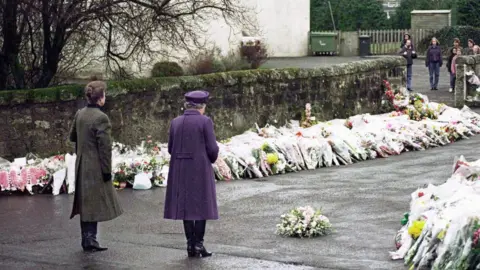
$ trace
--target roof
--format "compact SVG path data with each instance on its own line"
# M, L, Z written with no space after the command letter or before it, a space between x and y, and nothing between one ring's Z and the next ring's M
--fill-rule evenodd
M415 10L411 11L411 14L447 14L451 13L451 10Z

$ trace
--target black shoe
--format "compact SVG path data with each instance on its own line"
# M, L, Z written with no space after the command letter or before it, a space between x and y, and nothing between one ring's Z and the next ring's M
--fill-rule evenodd
M410 92L414 91L410 88L408 88L406 89Z
M83 247L84 252L99 252L108 250L108 248L102 247L100 247L100 246L94 235L87 233L86 232L86 237L83 243L84 246Z
M195 246L195 257L208 257L212 256L213 253L207 251L203 244L203 242L198 242Z
M88 246L84 248L83 247L84 252L89 252L91 253L104 251L108 250L108 248L97 246Z
M434 87L433 90L437 91L439 89L436 87Z

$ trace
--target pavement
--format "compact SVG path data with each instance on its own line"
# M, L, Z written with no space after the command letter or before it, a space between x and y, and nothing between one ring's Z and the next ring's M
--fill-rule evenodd
M109 247L107 252L95 254L83 254L80 249L79 219L68 220L74 196L62 195L58 196L0 197L0 269L268 269L405 269L401 261L390 261L388 251L394 251L394 235L399 228L403 212L408 211L410 195L417 188L429 183L440 184L450 176L454 156L462 154L471 159L477 159L480 135L469 140L460 141L449 146L418 152L405 153L399 156L362 162L348 166L325 168L266 178L267 181L241 180L218 183L217 190L221 219L207 223L206 246L215 253L213 257L205 259L187 259L182 223L162 219L165 190L160 188L145 191L123 190L118 192L125 214L113 221L101 223L99 236L101 243ZM328 216L336 229L332 235L313 239L282 238L274 233L280 215L294 207L307 205L323 209L324 214Z
M115 220L100 224L99 240L110 249L102 253L84 254L80 247L79 219L68 220L74 196L69 195L49 196L45 195L0 197L0 269L220 269L383 269L387 270L406 269L401 261L391 261L388 252L395 249L393 237L399 228L403 213L409 210L410 193L429 183L442 184L450 175L454 156L462 154L468 159L477 159L480 136L451 145L419 152L411 152L388 158L362 162L352 165L307 171L266 178L266 181L242 180L218 183L217 188L220 216L220 220L207 222L206 247L215 253L213 257L205 259L187 259L182 223L163 219L163 205L166 189L159 188L145 191L123 190L118 192L125 213ZM336 231L328 236L311 239L283 238L275 234L275 226L279 221L279 216L294 207L307 205L322 209L330 219ZM422 67L416 65L413 73L420 77L414 81L420 90L424 83L421 79ZM443 85L438 92L446 90Z

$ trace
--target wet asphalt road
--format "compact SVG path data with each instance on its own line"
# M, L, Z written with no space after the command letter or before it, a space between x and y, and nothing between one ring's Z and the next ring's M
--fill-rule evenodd
M419 152L405 153L399 156L364 162L338 168L325 168L268 178L266 182L247 180L217 183L221 220L207 223L206 246L216 253L212 258L197 260L187 260L181 222L166 221L162 218L165 189L142 191L124 190L118 192L126 214L115 220L101 224L99 239L111 249L103 253L85 255L80 250L78 218L68 220L73 197L69 195L20 197L0 197L0 269L335 269L405 269L401 262L392 262L387 254L394 249L393 237L400 225L402 214L408 210L410 194L418 187L430 183L440 184L447 179L451 171L454 155L463 154L468 158L477 158L480 136L459 142L446 147ZM337 230L333 235L315 239L298 239L282 238L273 234L280 215L293 207L309 205L322 209L331 220Z

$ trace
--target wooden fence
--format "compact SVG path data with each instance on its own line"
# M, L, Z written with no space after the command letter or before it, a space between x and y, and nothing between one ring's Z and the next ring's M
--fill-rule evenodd
M393 54L397 53L399 49L405 33L409 33L411 35L413 43L421 42L424 39L435 32L435 30L423 29L413 29L409 30L395 29L390 30L360 30L358 35L367 35L371 37L371 53L374 55L378 55Z

